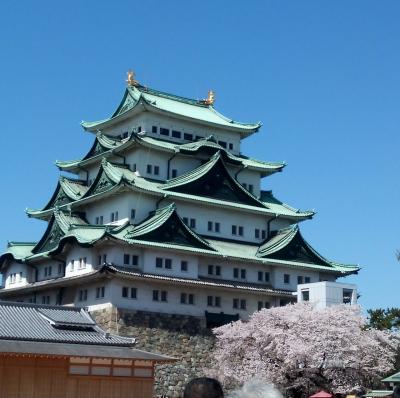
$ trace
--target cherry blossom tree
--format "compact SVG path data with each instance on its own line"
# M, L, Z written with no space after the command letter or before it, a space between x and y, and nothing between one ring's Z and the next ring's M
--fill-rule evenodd
M262 310L253 314L247 322L239 321L214 329L217 340L214 355L222 376L243 383L255 377L261 378L294 396L299 396L321 389L326 389L334 393L344 393L360 391L372 386L383 375L392 370L399 342L396 336L387 331L382 331L367 327L367 323L358 306L337 305L322 309L316 309L309 303L298 303L292 305Z

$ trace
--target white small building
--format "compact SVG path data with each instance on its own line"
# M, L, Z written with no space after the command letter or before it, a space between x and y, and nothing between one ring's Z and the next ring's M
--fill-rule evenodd
M343 304L348 304L353 305L357 304L357 286L354 284L350 284L334 282L324 281L320 282L297 285L297 302L309 302L314 304L318 308L323 308L334 305Z

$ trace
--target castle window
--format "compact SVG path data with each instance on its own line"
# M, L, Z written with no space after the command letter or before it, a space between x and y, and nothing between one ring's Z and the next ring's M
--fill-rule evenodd
M158 130L157 126L154 126L153 124L152 129L152 133L157 133L158 131Z
M134 220L136 215L136 213L135 209L131 209L131 213L130 216L131 220Z
M238 234L239 236L243 236L244 230L243 226L239 226L238 229Z
M123 287L122 288L122 297L125 298L136 299L137 297L137 289L133 287L130 288L125 286Z
M288 274L284 274L284 282L285 284L289 284L290 282L290 275Z
M87 258L85 257L79 259L79 269L83 269L87 267L86 266ZM50 268L49 277L51 274L51 270Z
M191 228L195 229L196 227L196 219L192 218L190 218L190 228Z
M183 217L182 220L184 224L188 226L188 221L189 223L188 217Z
M182 260L181 263L181 271L188 271L188 262L184 260Z
M84 290L79 290L79 301L87 301L88 293L87 289L82 289Z
M246 269L241 269L241 277L242 279L246 279Z
M172 267L172 259L166 258L165 261L165 268L167 269L171 269Z
M229 143L229 150L233 150L233 144L231 143Z
M146 171L148 174L152 174L152 166L151 164L147 164Z
M112 212L110 216L110 221L113 222L118 220L118 211L114 211L116 212Z
M139 259L138 255L132 255L132 265L134 266L138 266L139 260Z
M174 178L178 177L177 176L177 169L172 169L172 173L171 177Z
M123 133L122 136L123 139L128 138L129 133L127 132L129 131L127 131Z
M48 296L42 296L42 304L44 304L49 305L50 303L50 296L46 295Z
M124 259L123 261L124 265L130 265L130 255L128 254L124 254Z
M64 264L60 263L58 265L58 273L59 275L62 274L63 270L63 265Z
M264 241L266 237L266 232L267 231L263 230L261 232L261 237Z
M255 238L258 239L260 238L260 230L256 228L255 231Z
M156 267L158 268L162 268L163 264L163 260L162 258L158 258L157 256L156 261Z
M239 278L239 270L238 268L234 268L233 271L233 277L235 278Z
M306 276L305 279L305 283L310 283L311 282L311 278Z
M142 130L142 127L140 126L137 127L137 131L139 134Z
M154 175L159 175L159 166L155 165L157 166L154 166Z
M221 266L217 265L208 265L208 273L209 275L213 275L220 276L221 274Z
M161 291L161 301L163 302L167 302L167 291Z
M204 138L203 136L196 135L195 139L198 140L200 140Z
M233 300L233 307L234 309L238 309L239 307L239 299L235 298Z
M96 217L95 220L95 224L98 225L99 223L99 217Z
M221 298L218 296L207 296L207 305L209 306L216 307L220 307L221 305Z
M167 302L168 296L168 292L167 292L164 290L153 290L153 301L160 301Z
M160 135L169 136L170 130L165 128L162 128L161 126L160 131Z
M176 130L172 130L172 137L177 138L181 139L179 138L181 138L181 134L183 134L181 132Z
M309 291L308 289L306 290L301 290L301 297L302 301L309 301Z
M219 233L220 231L220 223L218 222L208 221L208 231L213 231Z
M270 307L270 303L266 301L267 302L259 301L258 302L258 309L259 311L264 308L269 309Z
M188 304L193 305L194 303L194 296L193 294L181 293L180 300L181 304Z
M96 290L96 299L103 298L104 298L105 294L105 286L100 286L102 287L97 287Z
M184 133L184 140L193 141L193 134L188 133Z
M218 141L218 144L224 148L226 149L227 147L227 143L224 141Z
M232 225L232 235L237 235L237 226L236 225Z
M253 193L253 186L254 185L250 184L248 186L248 191L251 193Z
M299 284L303 284L303 276L297 276L297 283Z
M246 301L245 299L241 299L240 302L240 309L245 310L247 305L246 306Z

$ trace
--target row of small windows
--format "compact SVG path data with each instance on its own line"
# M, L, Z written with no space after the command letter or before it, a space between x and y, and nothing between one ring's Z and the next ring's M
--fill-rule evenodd
M146 173L149 174L157 176L159 176L160 172L160 167L157 165L147 164L146 169Z
M87 264L87 259L86 257L82 257L77 260L72 259L71 261L70 259L70 269L72 272L75 268L76 265L76 269L80 270L81 269L85 269ZM51 275L51 271L50 274L48 275Z
M100 286L95 288L95 297L96 299L100 299L105 297L105 286ZM80 289L78 293L78 299L80 302L85 301L87 301L88 297L88 289Z
M18 272L20 273L13 273L9 274L9 283L11 284L22 281L23 277L23 272Z
M311 282L311 278L306 276L305 277L301 276L297 276L297 282L298 284L309 283ZM284 283L286 284L290 284L291 282L291 278L290 274L284 274Z
M119 215L118 211L115 211L110 213L110 222L115 222L119 220ZM97 225L101 225L104 224L104 219L103 215L99 216L96 216L95 220L95 224ZM136 211L135 209L131 209L130 216L131 219L134 220L136 216Z
M182 132L178 130L155 126L153 124L152 129L152 133L155 134L159 134L163 136L168 136L179 139L183 139L188 141L199 140L206 138L203 136L198 135L194 135L190 133L182 133ZM228 142L222 140L218 140L218 144L224 148L227 149L233 150L233 143L226 143Z
M207 224L207 230L210 232L221 233L221 226L220 222L208 221ZM244 227L240 225L231 225L231 234L234 236L244 236ZM196 219L194 218L183 217L182 219L184 223L192 229L196 229ZM266 239L266 230L262 230L257 228L256 227L254 235L256 239ZM118 221L119 217L118 211L110 213L110 222ZM95 225L101 225L105 222L103 216L97 216L95 219ZM134 220L136 216L136 210L131 208L131 212L130 216L131 220Z

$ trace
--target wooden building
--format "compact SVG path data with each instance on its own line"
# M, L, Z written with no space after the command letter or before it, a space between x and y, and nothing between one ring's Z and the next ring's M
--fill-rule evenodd
M155 364L173 361L171 358L134 349L135 340L110 334L101 329L84 309L73 307L59 307L20 303L0 302L0 398L92 398L152 398Z

